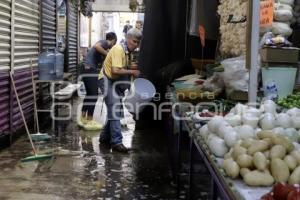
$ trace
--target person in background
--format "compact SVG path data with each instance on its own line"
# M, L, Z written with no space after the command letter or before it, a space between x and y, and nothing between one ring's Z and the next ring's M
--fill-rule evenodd
M142 38L142 34L141 31L135 28L131 28L127 33L125 42L115 45L109 52L103 64L103 67L99 75L99 85L104 94L104 100L107 107L107 121L105 126L100 134L99 142L104 144L111 145L113 151L116 151L124 153L128 153L128 148L123 145L122 140L121 126L120 119L123 118L124 112L123 114L122 98L126 89L128 89L130 78L131 76L138 77L141 72L134 66L134 70L131 66L130 60L131 54L139 45ZM128 81L127 85L126 83L120 84L120 81Z
M130 22L131 21L127 20L125 25L123 29L123 33L126 38L126 36L127 32L132 28L133 28L131 24L130 26Z
M135 28L139 29L141 32L143 28L143 24L141 20L137 20L135 26Z
M83 66L83 76L82 80L83 80L86 91L86 95L83 102L81 117L78 121L78 125L86 130L99 130L103 127L99 123L93 120L93 116L95 107L98 97L98 75L101 68L104 60L110 48L111 48L116 44L117 38L116 34L114 32L110 32L106 34L106 39L98 41L88 52L86 58L85 62Z

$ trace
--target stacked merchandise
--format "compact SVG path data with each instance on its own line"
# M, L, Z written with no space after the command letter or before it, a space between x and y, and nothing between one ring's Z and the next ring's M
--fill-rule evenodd
M218 13L220 17L220 30L221 36L220 41L220 52L222 56L227 57L233 57L243 55L245 55L246 49L246 41L247 11L248 1L244 0L220 0L220 4L218 8ZM280 35L288 37L292 34L293 30L290 26L294 20L294 14L299 20L300 14L300 0L295 1L293 0L276 0L274 7L274 24L270 27L261 28L260 31L262 35L267 32L271 32L276 35L280 34ZM294 3L298 4L296 5L294 10Z
M291 35L293 31L291 27L290 27L293 17L293 10L294 0L278 0L276 4L275 2L274 18L274 22L271 29L272 33L276 35L279 34L287 37Z
M221 40L220 47L220 52L222 56L233 56L231 57L237 56L244 55L246 51L246 23L247 7L248 3L244 0L221 0L218 9L218 13L220 16L220 31L221 35L220 42Z

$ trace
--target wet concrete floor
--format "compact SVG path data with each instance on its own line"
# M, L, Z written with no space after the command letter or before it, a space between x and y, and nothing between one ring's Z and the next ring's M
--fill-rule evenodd
M99 145L98 139L99 135L99 131L84 131L78 128L75 120L77 116L76 112L73 113L73 121L68 121L59 125L59 135L49 143L36 143L39 152L44 153L53 152L53 158L45 161L35 162L21 163L20 159L30 155L31 149L25 135L20 138L10 147L0 151L0 200L102 200L123 199L127 200L150 199L178 199L176 187L170 182L172 182L166 143L163 130L151 125L141 130L135 130L135 123L127 112L126 119L121 123L126 124L122 132L124 139L124 145L130 147L134 150L128 154L123 154L112 152L107 146ZM186 190L180 192L180 199L186 199ZM104 121L97 111L95 118L99 121ZM100 104L96 110L99 110Z

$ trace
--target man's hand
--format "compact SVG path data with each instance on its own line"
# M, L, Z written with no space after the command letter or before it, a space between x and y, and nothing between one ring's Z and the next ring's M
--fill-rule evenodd
M132 74L135 78L139 77L140 73L140 70L132 70Z
M138 65L136 63L132 63L129 68L132 70L138 70Z

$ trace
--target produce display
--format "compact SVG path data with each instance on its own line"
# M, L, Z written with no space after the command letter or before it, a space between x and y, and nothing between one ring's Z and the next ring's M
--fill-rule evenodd
M300 109L294 108L282 113L277 113L277 106L272 100L267 100L261 105L259 109L239 104L237 104L226 116L215 116L205 125L200 128L198 134L207 145L211 153L217 157L223 159L222 167L226 175L233 179L242 178L246 185L251 186L271 186L277 182L293 184L300 184L300 153L299 142L300 136L299 132L300 124Z
M287 96L286 98L280 99L277 101L278 105L279 105L285 108L292 108L297 107L295 108L300 108L300 93L295 93L297 94L292 94Z
M270 192L266 194L261 197L261 200L299 200L300 198L300 185L291 185L282 183L278 183L276 184L275 184Z

